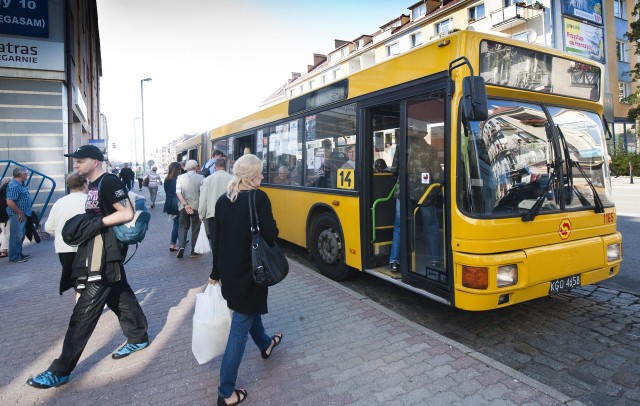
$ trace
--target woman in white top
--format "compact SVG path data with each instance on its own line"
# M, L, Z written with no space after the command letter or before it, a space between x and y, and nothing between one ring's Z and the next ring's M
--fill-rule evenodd
M55 236L54 244L55 250L58 254L62 269L59 292L60 296L65 291L73 287L71 280L72 265L76 255L77 247L73 247L64 243L61 233L64 226L67 221L76 215L85 213L85 205L87 198L87 179L75 173L70 173L66 179L66 184L71 193L57 200L53 206L45 223L45 231L50 234ZM76 292L76 301L78 296Z
M158 185L162 185L162 181L161 176L157 172L157 167L152 167L152 172L147 175L149 181L147 186L149 190L151 203L151 208L154 208L158 190Z

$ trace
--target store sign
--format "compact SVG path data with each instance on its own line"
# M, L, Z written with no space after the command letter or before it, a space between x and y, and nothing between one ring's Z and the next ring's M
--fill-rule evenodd
M49 31L48 0L0 0L0 34L23 36L49 38Z
M5 68L18 68L57 71L64 71L64 43L30 40L19 38L13 38L0 36L0 67Z
M605 63L604 50L604 33L602 28L588 24L565 18L564 23L565 51L571 54L593 60L601 63Z
M588 21L599 24L603 24L602 11L602 0L562 0L563 13L575 18Z

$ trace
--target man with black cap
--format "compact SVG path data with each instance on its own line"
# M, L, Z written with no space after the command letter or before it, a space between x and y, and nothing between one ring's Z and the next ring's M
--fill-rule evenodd
M123 358L148 346L147 320L136 297L127 281L122 260L126 257L127 245L117 246L118 242L111 227L131 221L135 216L124 185L116 176L105 173L103 167L104 156L98 148L92 145L83 145L73 153L64 155L74 159L74 168L78 174L89 179L90 183L85 207L87 215L96 217L90 221L100 222L97 227L99 231L89 240L80 244L74 265L81 263L100 264L99 274L86 278L90 270L85 267L74 266L72 277L80 295L74 308L64 341L61 355L50 366L46 371L27 381L28 386L44 389L62 385L68 381L70 373L75 367L101 315L105 303L117 316L128 342L111 355L113 359ZM84 258L80 255L82 246L93 243L91 253ZM110 242L116 242L116 261L108 261L114 255ZM93 257L104 255L96 261ZM96 248L103 244L102 249Z

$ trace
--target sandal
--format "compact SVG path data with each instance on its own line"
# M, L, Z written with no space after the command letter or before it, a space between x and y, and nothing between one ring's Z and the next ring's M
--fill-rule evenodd
M243 389L234 389L234 393L237 397L237 401L233 403L226 403L225 398L218 396L217 401L217 406L232 406L237 405L242 402L247 398L247 391Z
M261 355L263 359L268 359L272 353L275 347L277 347L280 343L282 341L283 335L282 333L277 333L277 334L271 337L272 343L272 345L266 350L261 351ZM266 352L269 351L268 353Z

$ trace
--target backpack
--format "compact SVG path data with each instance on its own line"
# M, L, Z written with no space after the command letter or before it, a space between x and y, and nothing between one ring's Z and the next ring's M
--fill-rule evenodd
M200 171L196 172L201 175L205 178L210 175L211 175L210 170L211 166L213 166L214 162L215 161L209 161L205 164L204 169L203 167Z
M5 184L0 187L0 222L5 223L9 220L9 219L8 215L6 211L7 207L7 199L6 201L7 190L8 184Z
M151 216L146 207L146 199L142 196L130 191L128 197L135 211L133 219L128 223L113 226L113 229L117 238L122 244L129 245L136 245L140 242L142 242L148 229ZM105 178L103 176L98 185L98 193L100 194L102 180Z

